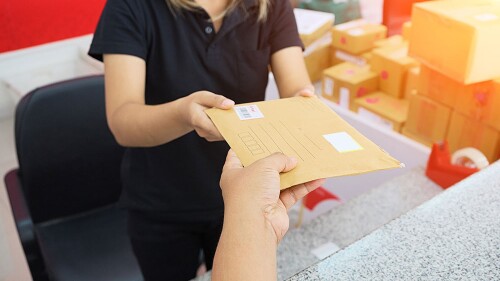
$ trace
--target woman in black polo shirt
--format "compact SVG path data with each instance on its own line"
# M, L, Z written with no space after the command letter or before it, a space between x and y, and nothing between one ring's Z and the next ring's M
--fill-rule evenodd
M263 100L268 77L268 65L272 68L281 97L297 95L312 95L312 87L303 62L302 46L289 0L108 0L101 16L89 53L92 57L105 61L106 105L108 123L117 141L127 148L122 165L123 192L120 202L129 212L129 231L133 247L146 280L186 280L194 277L198 264L200 249L204 252L207 269L211 268L214 254L221 231L224 208L219 185L220 174L228 148L225 142L212 142L223 139L203 110L212 107L227 109L238 103Z

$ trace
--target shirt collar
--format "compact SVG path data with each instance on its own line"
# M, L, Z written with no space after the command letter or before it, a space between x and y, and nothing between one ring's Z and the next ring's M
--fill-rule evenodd
M230 31L236 27L236 26L245 21L246 17L248 17L250 12L252 11L252 7L256 7L258 3L258 0L241 0L244 5L239 5L231 12L225 17L223 25L215 39L216 41L221 38Z

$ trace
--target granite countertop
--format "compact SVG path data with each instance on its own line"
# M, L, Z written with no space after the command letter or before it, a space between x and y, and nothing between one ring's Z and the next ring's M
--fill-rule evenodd
M424 174L424 168L416 168L403 175L395 178L371 190L336 207L299 228L290 229L278 247L277 259L278 263L278 280L284 280L289 277L321 260L321 259L310 251L322 246L330 246L325 253L332 253L349 245L365 236L380 227L440 193L442 189L427 178ZM197 281L210 281L210 272L195 279Z
M473 175L399 218L382 227L355 243L306 269L289 279L289 281L304 280L500 280L500 160L485 169Z

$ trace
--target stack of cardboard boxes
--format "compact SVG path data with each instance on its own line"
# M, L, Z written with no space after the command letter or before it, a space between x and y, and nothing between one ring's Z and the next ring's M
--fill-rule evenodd
M405 23L402 27L402 35L396 35L386 38L386 30L384 26L358 20L334 26L331 32L331 66L323 71L322 96L379 124L392 129L429 146L435 142L447 140L452 151L465 147L471 146L481 150L491 162L500 158L500 39L500 2L496 0L456 0L452 1L432 1L415 4L411 23Z
M422 63L415 96L411 96L408 117L402 133L427 145L437 141L447 140L452 151L469 146L477 148L492 162L500 157L500 78L500 41L498 37L500 33L500 5L499 1L481 0L457 0L453 1L438 1L416 4L413 11L410 35L410 54Z
M331 38L329 34L334 22L334 15L330 13L300 9L294 9L294 12L300 37L305 47L304 54L305 63L310 77L312 81L320 80L322 75L322 71L330 66L330 54Z
M408 43L400 34L386 38L387 28L380 24L374 24L361 20L358 20L335 26L332 30L332 48L333 66L323 72L322 96L338 104L342 107L359 113L362 117L367 118L383 126L400 132L406 120L409 103L405 97L414 89L406 87L412 85L416 86L416 78L408 73L418 73L418 63L408 56ZM406 81L411 77L411 83Z

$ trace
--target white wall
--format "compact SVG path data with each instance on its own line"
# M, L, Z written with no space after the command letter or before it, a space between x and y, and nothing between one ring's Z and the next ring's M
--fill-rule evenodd
M70 39L0 54L0 119L10 118L13 115L15 105L23 95L40 86L67 79L88 75L102 73L103 69L102 64L87 56L87 51L91 41L91 35L87 35Z

